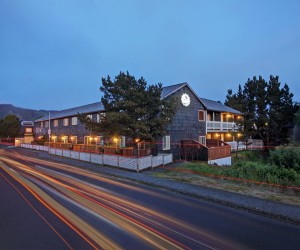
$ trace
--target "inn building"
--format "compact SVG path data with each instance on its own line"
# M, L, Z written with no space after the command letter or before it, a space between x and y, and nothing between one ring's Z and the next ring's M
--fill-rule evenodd
M226 142L231 142L235 140L240 136L237 132L239 122L242 118L241 112L226 106L219 102L199 97L187 83L182 83L165 87L164 86L161 98L166 99L174 97L178 100L177 110L172 120L172 123L167 126L166 131L166 135L161 138L157 138L157 152L164 152L173 153L174 159L191 158L195 154L199 155L206 151L206 158L209 159L209 155L215 155L212 158L226 158L230 157L230 152L225 154L216 155L216 148L229 146ZM85 114L95 121L99 122L101 117L101 113L105 111L101 102L95 103L64 110L55 112L51 112L50 116L45 116L35 120L34 133L36 139L43 136L47 137L49 131L51 134L51 142L58 142L76 144L90 144L103 145L103 139L101 134L93 134L85 128L85 125L80 123L77 117L78 114ZM120 137L119 142L121 147L126 147L126 137ZM184 145L193 145L191 149Z

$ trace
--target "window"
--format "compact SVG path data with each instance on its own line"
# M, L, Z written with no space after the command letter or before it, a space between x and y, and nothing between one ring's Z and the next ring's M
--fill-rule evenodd
M126 145L126 140L125 136L122 136L120 141L120 145L121 147L125 147Z
M58 127L58 120L54 120L53 125L54 127Z
M92 114L90 114L86 116L89 118L92 119Z
M62 138L61 139L64 144L67 143L68 143L68 136L62 136Z
M170 150L170 136L168 135L166 136L164 136L162 142L163 150Z
M45 127L48 128L49 126L49 121L45 121Z
M198 110L198 120L201 121L205 121L205 111L203 110Z
M101 112L103 113L97 114L97 122L99 123L105 115L105 113Z
M206 137L204 136L199 136L198 138L198 142L203 145L206 145Z
M41 127L44 127L44 122L42 121L41 123Z
M63 126L68 126L69 125L69 121L68 118L64 118L63 121Z
M72 117L72 125L77 125L78 121L78 118L76 117Z
M96 145L99 146L103 146L104 143L103 138L102 136L98 136L94 139L96 140Z
M71 140L72 145L73 144L77 144L77 136L71 136L70 138Z

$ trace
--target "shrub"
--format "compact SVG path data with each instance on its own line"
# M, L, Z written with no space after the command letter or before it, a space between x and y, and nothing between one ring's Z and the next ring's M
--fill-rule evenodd
M276 150L270 152L269 162L274 165L278 167L281 167L289 169L293 169L299 173L300 173L300 149L298 148L282 148L278 149L274 149Z

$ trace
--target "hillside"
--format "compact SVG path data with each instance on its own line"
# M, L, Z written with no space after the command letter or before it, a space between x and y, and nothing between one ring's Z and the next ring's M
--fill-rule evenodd
M16 107L10 104L0 104L0 119L4 118L7 114L13 114L17 116L23 121L32 121L47 114L48 114L49 111L45 110L35 110Z

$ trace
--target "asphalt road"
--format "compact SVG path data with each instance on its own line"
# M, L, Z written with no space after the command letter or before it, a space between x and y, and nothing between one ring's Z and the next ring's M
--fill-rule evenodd
M120 179L114 178L70 165L32 157L29 151L23 150L21 155L16 153L13 149L0 150L0 181L1 189L0 200L1 204L0 209L1 216L0 229L0 249L86 249L93 248L116 249L120 248L131 249L278 249L299 249L300 239L300 227L271 219L185 196Z

